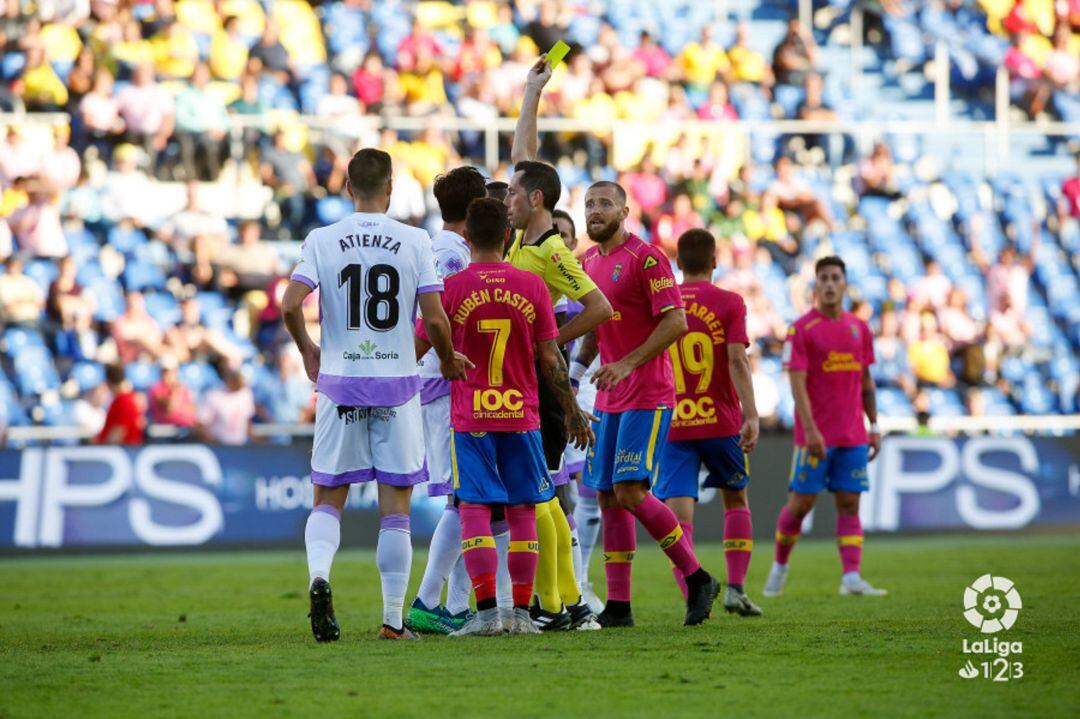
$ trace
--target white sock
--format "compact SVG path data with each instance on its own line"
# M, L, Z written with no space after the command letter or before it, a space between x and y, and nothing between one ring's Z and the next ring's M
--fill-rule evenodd
M448 612L453 615L457 615L469 609L472 588L471 581L466 568L463 557L459 554L457 561L452 569L448 580L446 606Z
M411 568L412 550L408 515L396 514L382 516L376 552L376 562L380 573L383 601L383 623L392 628L401 631L403 624L403 609Z
M434 609L439 606L443 587L461 554L461 525L459 513L456 507L448 505L440 516L432 537L427 562L417 596L427 609Z
M310 514L305 527L305 542L309 574L309 589L317 577L329 581L332 562L340 543L340 512L331 505L319 505Z
M588 580L587 573L584 569L580 543L580 534L576 524L571 529L572 554L573 564L579 592L583 591L584 586Z
M496 593L497 607L513 609L513 593L511 580L508 567L508 555L510 539L509 528L504 531L494 535L497 554Z
M596 496L591 497L579 496L573 515L578 529L580 552L583 571L578 573L579 581L587 581L591 556L599 534L601 514Z

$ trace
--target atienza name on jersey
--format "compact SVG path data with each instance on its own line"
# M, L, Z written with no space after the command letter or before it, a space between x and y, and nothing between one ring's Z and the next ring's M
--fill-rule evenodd
M399 406L416 395L421 385L415 361L413 325L416 317L418 294L442 291L429 236L422 230L400 223L381 214L355 213L332 225L312 231L305 240L292 279L320 289L321 331L321 366L316 389L340 406Z

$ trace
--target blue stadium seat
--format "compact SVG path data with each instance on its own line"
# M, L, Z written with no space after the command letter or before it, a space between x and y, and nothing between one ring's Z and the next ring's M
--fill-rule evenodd
M354 206L352 202L346 198L341 196L331 195L319 199L316 204L316 215L320 224L325 225L329 225L337 222L354 212Z
M791 119L795 118L799 107L805 99L805 90L801 87L790 85L777 85L774 89L774 100L782 110L785 118Z
M13 366L16 377L16 385L21 395L26 396L39 395L49 390L58 389L60 384L59 377L54 364L53 358L47 347L41 346L26 346L14 357Z
M890 387L881 387L878 392L878 404L881 415L889 417L914 417L914 410L909 400L902 390Z
M132 259L126 264L122 277L123 283L127 291L135 291L144 292L149 289L164 290L166 283L166 278L163 272L155 266Z
M147 243L146 235L140 230L136 228L125 228L118 225L110 229L107 236L107 243L120 252L126 254L132 253L137 246Z
M25 409L21 404L14 388L5 376L0 375L0 404L5 414L6 421L9 426L24 426L30 424L29 418Z
M78 386L81 393L89 390L101 384L105 381L105 375L104 368L100 363L89 361L82 361L76 363L72 368L70 374L70 379L74 380Z
M126 302L117 283L104 276L91 280L86 287L94 294L97 304L94 318L99 321L110 322L114 320L124 312L126 307Z
M212 313L226 308L226 302L224 297L220 293L205 291L201 291L196 294L196 299L199 305L204 320L208 313Z
M218 386L221 381L215 370L208 364L204 362L192 362L179 366L180 381L195 393L200 394L209 388Z
M147 362L135 362L127 365L125 369L126 377L136 391L143 392L148 390L161 379L161 369L159 365Z
M182 318L182 313L179 303L174 296L166 292L153 292L145 295L144 300L148 313L155 318L161 327L167 328L178 324Z
M13 358L28 347L45 347L45 342L40 332L35 329L14 326L4 330L2 338L3 352L7 357Z
M54 261L38 259L39 260L32 260L25 264L24 273L31 279L47 294L51 284L57 277L59 273L59 269Z

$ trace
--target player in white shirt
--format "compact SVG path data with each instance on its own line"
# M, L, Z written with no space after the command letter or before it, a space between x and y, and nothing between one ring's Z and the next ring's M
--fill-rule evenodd
M392 189L392 163L388 153L369 148L358 151L349 162L347 189L355 204L356 213L307 235L282 303L283 322L299 348L308 377L316 383L317 402L311 478L314 485L314 507L304 531L310 579L311 627L317 641L335 641L339 636L328 579L332 562L340 540L340 516L352 483L376 480L379 485L380 529L376 555L383 593L383 622L379 639L418 638L403 627L402 613L411 565L409 510L412 486L428 479L419 396L421 384L414 350L414 326L418 304L426 330L438 354L442 375L448 379L462 378L469 360L453 351L449 321L441 305L442 283L437 274L430 239L425 232L386 217ZM306 296L319 287L321 345L316 345L307 334L301 306Z
M454 504L450 454L450 383L442 377L433 349L420 359L421 401L429 469L428 496L447 496L447 504L433 532L426 567L415 599L409 609L406 623L412 630L423 633L448 634L464 625L468 619L471 582L461 557L461 525L458 509ZM476 168L464 165L436 178L433 188L444 226L431 240L439 279L444 279L466 268L470 262L470 248L463 236L467 208L474 199L485 197L485 180ZM444 584L448 587L445 607L440 603ZM507 573L506 588L510 594L509 577ZM509 602L512 610L512 593Z

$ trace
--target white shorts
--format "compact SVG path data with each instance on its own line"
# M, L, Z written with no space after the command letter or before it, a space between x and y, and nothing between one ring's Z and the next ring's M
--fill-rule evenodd
M401 405L392 407L339 407L323 393L317 393L317 401L311 475L313 483L331 487L374 480L382 484L401 486L411 486L428 480L428 471L425 455L419 394Z
M453 492L453 483L451 469L450 446L450 395L438 398L422 406L424 431L427 447L427 457L429 476L427 490L429 496L450 496Z
M589 412L593 411L597 394L597 389L590 381L597 365L593 365L581 380L577 396L578 403L582 410ZM569 443L563 455L566 468L571 476L582 471L586 458L586 452L576 448Z

